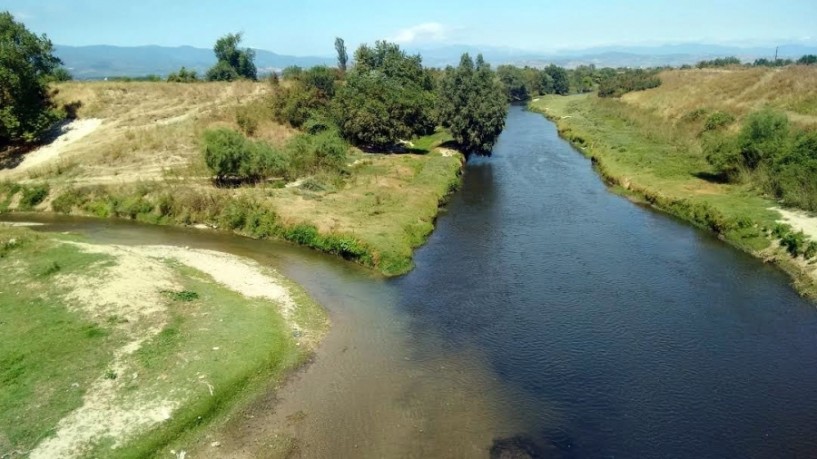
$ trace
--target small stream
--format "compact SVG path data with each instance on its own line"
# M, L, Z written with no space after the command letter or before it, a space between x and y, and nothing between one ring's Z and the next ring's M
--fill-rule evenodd
M453 197L430 240L416 255L417 268L404 277L388 281L352 264L286 244L185 229L68 217L15 215L2 218L45 221L44 231L74 231L98 243L171 244L219 250L250 257L274 267L301 285L329 310L332 328L313 363L276 394L260 400L226 432L225 447L253 455L263 454L263 440L282 432L296 437L302 457L483 457L503 451L550 457L811 457L817 455L817 309L794 292L781 272L729 247L708 234L608 192L585 159L558 137L554 126L539 115L512 106L506 128L491 158L475 158L468 163L462 190Z

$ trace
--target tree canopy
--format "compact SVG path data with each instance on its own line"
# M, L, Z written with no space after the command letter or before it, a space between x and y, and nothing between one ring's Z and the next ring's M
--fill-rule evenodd
M477 56L476 62L466 53L461 58L459 66L446 68L439 87L438 104L441 124L450 130L455 140L468 153L489 154L498 136L503 130L508 107L505 92L502 85L495 77L489 65L485 63L481 55Z
M207 72L206 77L208 81L232 81L243 78L253 80L257 80L257 69L254 62L255 52L249 48L241 50L237 48L242 39L242 33L230 34L218 39L214 47L214 52L218 62Z
M400 140L430 133L435 128L433 83L429 73L424 69L419 55L408 55L396 44L378 40L373 48L362 44L355 53L355 65L347 76L346 83L338 91L332 103L332 114L345 138L358 145L379 149L390 148Z
M16 22L10 12L1 12L0 17L0 88L0 146L19 141L31 142L37 139L58 117L47 87L48 81L65 77L62 71L57 74L61 61L53 55L53 45L45 35L38 36L28 31L22 23Z

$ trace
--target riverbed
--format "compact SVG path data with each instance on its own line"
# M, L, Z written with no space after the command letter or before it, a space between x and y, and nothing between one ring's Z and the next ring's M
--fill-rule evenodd
M283 243L253 240L205 231L80 218L39 216L37 230L78 232L97 243L178 245L219 250L251 258L275 268L299 284L329 310L333 327L310 365L281 389L262 398L219 434L220 455L264 456L266 442L276 434L294 437L302 457L483 457L509 450L547 457L749 457L814 456L817 444L817 308L797 295L783 273L722 243L710 235L609 192L584 158L558 137L554 125L542 117L515 105L491 158L472 158L467 164L462 189L453 196L428 243L415 254L416 269L402 278L387 280L353 264Z

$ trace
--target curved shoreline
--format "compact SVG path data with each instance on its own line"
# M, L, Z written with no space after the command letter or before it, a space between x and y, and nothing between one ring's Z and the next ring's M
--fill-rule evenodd
M60 374L55 381L37 379L35 361L25 364L35 381L48 387L70 377L82 397L56 418L52 434L30 446L32 457L76 457L92 454L123 456L150 454L207 432L214 421L242 409L246 401L268 391L270 384L280 384L305 367L329 329L327 312L308 297L302 289L275 271L247 258L220 251L165 245L127 246L81 242L73 238L2 225L0 241L13 272L9 272L11 283L28 280L27 270L56 258L48 272L53 286L44 292L56 308L77 319L91 324L95 336L111 336L101 343L113 361L95 359L94 368L107 368L101 375ZM6 324L10 332L22 325L11 315ZM49 412L36 416L37 426L53 417ZM67 351L77 343L67 338L58 338ZM259 351L235 348L237 342L258 347ZM35 309L30 319L36 322L41 315L52 313ZM20 336L17 347L25 350L27 338ZM182 341L166 341L168 336L184 336ZM256 323L248 328L244 322L253 317ZM237 329L245 332L241 338L233 334ZM49 335L38 338L49 342Z

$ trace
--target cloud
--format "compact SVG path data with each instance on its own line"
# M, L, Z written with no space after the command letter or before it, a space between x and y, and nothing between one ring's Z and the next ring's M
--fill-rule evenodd
M448 37L450 30L446 25L434 22L428 22L399 30L395 36L390 40L400 44L410 44L436 42L445 41Z

